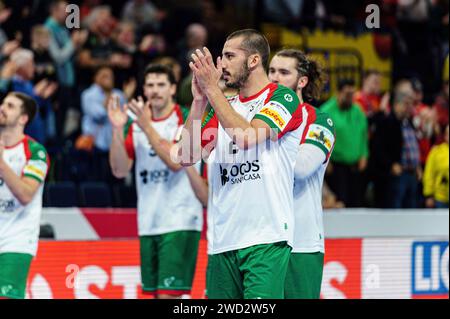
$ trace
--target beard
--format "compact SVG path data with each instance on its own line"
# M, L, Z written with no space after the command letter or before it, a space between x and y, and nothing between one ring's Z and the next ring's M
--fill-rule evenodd
M8 120L6 116L2 114L0 114L0 128L4 128L8 126Z
M0 129L6 129L4 128L14 127L18 125L19 125L19 123L20 115L15 118L10 118L3 114L0 114Z
M235 78L236 78L233 82L229 81L225 81L226 88L227 87L231 89L239 89L244 86L244 85L247 81L250 75L250 71L247 64L245 63L244 62L238 74L237 73Z

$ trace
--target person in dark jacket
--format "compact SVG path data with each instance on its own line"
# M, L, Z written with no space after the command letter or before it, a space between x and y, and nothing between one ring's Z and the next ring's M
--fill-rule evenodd
M374 180L375 206L381 208L414 208L417 206L418 188L418 175L420 164L420 154L417 139L410 118L413 102L412 96L406 92L400 92L395 94L392 112L387 115L384 113L378 113L374 118L374 122L371 143L371 158L370 163L372 174Z

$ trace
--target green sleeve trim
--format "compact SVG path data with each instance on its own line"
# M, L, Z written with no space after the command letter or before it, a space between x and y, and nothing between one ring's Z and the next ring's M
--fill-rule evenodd
M26 173L22 176L26 177L31 178L39 182L40 183L44 182L45 181L40 178L32 174Z
M324 153L326 157L329 155L329 152L325 146L318 142L311 140L305 140L304 144L310 144L316 146L321 149Z
M275 130L277 134L279 134L281 133L281 129L270 119L262 114L258 114L256 115L255 115L254 119L262 120L263 121L271 128Z

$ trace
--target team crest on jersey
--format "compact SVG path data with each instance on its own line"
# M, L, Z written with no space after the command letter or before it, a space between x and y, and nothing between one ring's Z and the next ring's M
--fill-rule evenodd
M330 152L333 145L335 140L334 136L330 130L322 126L316 124L312 124L309 128L308 132L306 136L306 140L317 142L323 145Z
M287 102L291 103L293 100L293 96L290 94L285 94L285 95L284 97Z
M333 126L333 122L332 119L328 118L327 121L328 125Z

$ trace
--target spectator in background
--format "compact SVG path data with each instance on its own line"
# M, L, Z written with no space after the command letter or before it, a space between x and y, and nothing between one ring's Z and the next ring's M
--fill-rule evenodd
M49 47L50 55L56 65L56 71L59 84L58 96L57 100L58 102L56 114L56 129L59 137L63 137L63 132L65 125L67 110L72 109L79 109L79 95L77 91L74 63L74 56L84 43L87 37L87 31L82 31L76 30L71 34L65 25L65 21L67 16L66 9L68 2L63 0L55 0L50 5L50 15L45 22L45 27L50 31L50 40Z
M114 88L114 74L112 68L106 66L102 66L96 71L94 77L94 82L89 88L82 92L81 99L81 103L83 115L82 120L82 134L92 136L93 140L93 146L100 152L108 152L111 141L111 126L108 120L108 116L106 106L110 96L114 93L120 97L121 103L126 103L126 97L122 91Z
M122 14L122 20L133 23L140 29L146 26L151 26L154 30L159 30L161 20L166 16L165 12L158 9L154 4L149 1L145 0L129 0L124 6Z
M9 19L12 13L12 11L10 8L6 8L2 2L0 2L0 66L7 59L14 50L20 47L20 42L16 40L8 40L8 37L4 30L1 27L2 24Z
M432 139L434 135L434 129L436 125L437 120L436 116L436 112L432 110L430 106L425 104L423 101L424 96L421 82L417 78L412 81L414 93L413 97L414 99L414 105L413 109L412 122L414 126L418 140L420 151L420 162L423 168L427 157L432 145Z
M449 125L446 126L444 142L437 146L433 147L427 160L423 180L423 193L426 198L426 207L431 208L449 208Z
M344 202L346 207L358 207L362 205L365 191L364 173L367 167L368 149L368 124L365 116L360 107L353 103L355 88L354 80L342 80L338 85L338 96L332 98L321 107L322 111L328 113L335 125L337 139L331 159L326 180L331 189L336 195L338 200Z
M137 49L134 24L126 22L121 22L123 23L119 23L114 31L113 36L114 43L113 54L119 54L128 62L122 66L117 66L114 68L115 74L116 86L121 87L124 83L128 81L135 76L138 70L136 63L138 53Z
M54 62L51 56L49 51L50 39L50 34L48 30L42 25L37 25L32 28L31 33L31 49L34 55L35 68L34 83L38 82L43 79L47 79L56 82L57 80L56 67Z
M336 209L345 208L345 204L342 202L337 200L336 195L334 194L326 183L323 184L322 195L322 204L324 209Z
M141 37L139 41L137 60L136 64L139 71L143 72L148 64L152 63L153 60L160 57L164 57L166 54L167 46L165 38L162 34L155 31L156 30L147 29ZM139 74L142 75L138 78L141 79L144 74ZM139 87L143 87L140 84Z
M185 34L185 38L180 42L178 50L179 54L178 56L178 60L182 67L182 73L184 78L181 81L179 85L179 89L177 93L178 94L177 98L178 102L184 105L191 105L193 98L191 90L192 73L189 67L189 63L191 60L191 56L193 52L197 49L202 48L207 45L208 39L208 31L204 25L198 23L194 23L189 25Z
M127 55L114 52L115 50L115 44L112 38L112 33L115 27L115 21L108 6L100 6L93 9L85 20L84 23L87 27L89 31L88 37L86 42L78 54L78 62L80 69L80 73L79 84L83 87L88 86L93 74L93 71L100 66L103 65L120 68L126 68L130 67L132 62L130 57Z
M380 72L375 70L369 70L364 74L362 86L361 90L355 93L354 102L359 105L368 118L371 118L374 113L380 111L381 95L381 82L382 78Z
M442 89L440 93L436 98L432 109L436 112L437 120L437 124L435 130L437 137L437 143L443 142L443 133L446 127L449 123L449 82L448 77L444 82Z
M38 103L38 112L33 121L26 127L26 133L42 144L46 142L48 137L53 137L55 124L52 120L51 112L53 112L50 99L56 91L58 86L56 82L50 82L46 78L34 85L32 81L35 74L35 65L33 52L23 48L15 50L7 63L3 67L0 77L0 92L5 96L8 92L15 91L24 93L32 97Z
M418 180L421 176L420 165L420 152L414 129L410 119L414 101L413 95L407 90L402 90L402 86L397 85L394 95L392 112L388 115L382 114L376 119L371 144L371 164L374 174L375 206L382 208L416 208L418 195Z
M208 37L208 32L204 25L196 23L189 25L186 31L184 39L179 43L177 53L178 51L178 61L182 66L182 75L186 76L190 73L190 69L187 62L185 61L190 60L190 55L192 51L197 49L202 48L207 45Z
M80 10L81 20L83 20L88 16L94 8L100 6L102 2L102 0L83 0L81 6L80 5Z
M154 64L158 64L162 65L167 66L171 69L174 74L175 80L177 84L180 82L182 73L182 68L178 61L171 57L165 56L164 57L156 58L153 63Z

